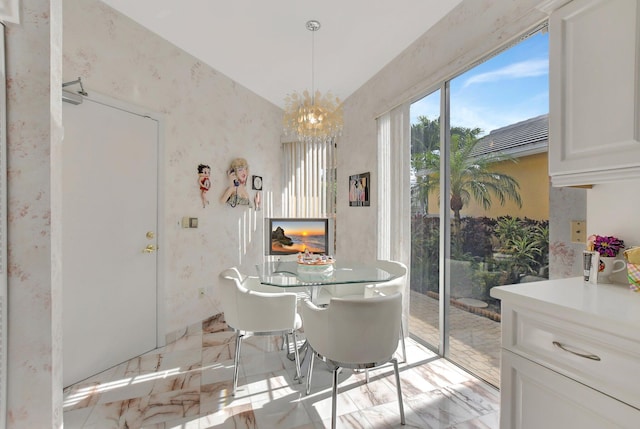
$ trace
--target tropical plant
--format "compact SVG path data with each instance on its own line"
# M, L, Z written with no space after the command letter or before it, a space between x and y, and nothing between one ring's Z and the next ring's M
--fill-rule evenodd
M509 216L504 216L497 219L494 234L499 242L499 251L508 257L503 265L511 274L511 282L518 282L522 276L530 274L540 275L541 268L546 267L548 263L549 230L547 221L537 221L529 219L514 218Z
M522 235L523 224L520 219L509 216L503 216L498 218L494 231L495 236L502 245L506 246L513 239ZM502 250L501 248L496 250Z
M451 127L450 173L450 207L454 215L452 232L454 239L453 254L461 254L461 211L473 199L486 210L491 208L494 196L503 206L508 198L521 207L522 203L517 180L506 174L498 172L493 169L496 163L508 161L517 162L515 158L500 152L483 153L478 154L474 151L478 142L478 136L481 132L480 128ZM413 192L422 201L427 201L428 194L440 188L433 185L440 183L440 150L429 144L424 144L425 152L412 153L412 166L416 179ZM421 118L422 129L428 129L439 136L439 121L430 121L426 118ZM428 179L418 180L421 175L429 175Z
M411 281L411 289L423 293L430 291L437 292L439 288L439 219L416 214L412 219Z
M434 179L430 173L434 166L439 166L440 126L440 119L429 120L427 116L418 116L418 123L412 124L411 131L411 164L415 180L412 186L412 201L415 201L417 206L422 214L429 214L429 194L439 191L439 181Z
M508 244L508 252L512 259L512 272L514 276L514 282L524 275L538 273L539 265L538 257L542 252L538 245L537 240L533 237L529 235L522 235L522 236L511 239Z
M462 237L462 250L463 254L467 254L473 257L478 257L484 260L487 256L491 256L493 251L492 235L494 228L495 220L487 217L466 217L462 219L461 235Z
M418 123L412 124L411 129L411 153L414 154L427 153L439 149L440 143L440 117L430 121L427 116L418 116Z

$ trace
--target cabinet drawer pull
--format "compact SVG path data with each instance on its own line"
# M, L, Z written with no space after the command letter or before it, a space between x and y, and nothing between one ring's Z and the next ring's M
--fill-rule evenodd
M565 351L581 357L597 361L600 361L601 359L600 357L594 354L584 353L578 352L574 350L571 350L571 348L559 342L555 341L553 341L553 345Z

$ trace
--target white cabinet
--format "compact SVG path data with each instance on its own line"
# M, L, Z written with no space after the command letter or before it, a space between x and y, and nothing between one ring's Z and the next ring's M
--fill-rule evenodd
M640 323L640 294L632 293L625 286L584 284L581 278L574 278L492 288L491 295L502 300L501 425L502 429L555 428L637 428L640 421L640 335L637 328Z
M549 21L550 46L549 171L553 186L584 185L617 181L640 177L640 0L574 0L551 14Z
M565 429L569 428L592 429L615 428L637 428L639 416L637 410L557 373L508 351L502 351L502 375L501 392L503 396L506 390L514 393L501 403L501 429Z

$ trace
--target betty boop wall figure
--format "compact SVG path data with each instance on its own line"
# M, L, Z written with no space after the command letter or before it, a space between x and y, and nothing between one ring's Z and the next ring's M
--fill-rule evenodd
M201 200L204 208L210 203L206 197L207 192L210 188L210 166L203 164L199 164L197 169L198 173L198 181L200 192Z
M249 167L247 161L243 158L236 158L231 163L230 168L227 172L227 176L229 180L229 185L220 200L222 203L226 203L232 207L239 205L246 205L251 207L252 205L249 194L246 188L246 183L249 176Z

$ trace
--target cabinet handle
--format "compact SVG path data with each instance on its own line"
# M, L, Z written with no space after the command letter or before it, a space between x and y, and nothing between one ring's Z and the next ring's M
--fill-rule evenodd
M555 341L553 341L553 345L565 351L581 357L597 361L601 361L600 357L594 354L584 353L578 352L574 350L571 350L571 348L559 342Z

